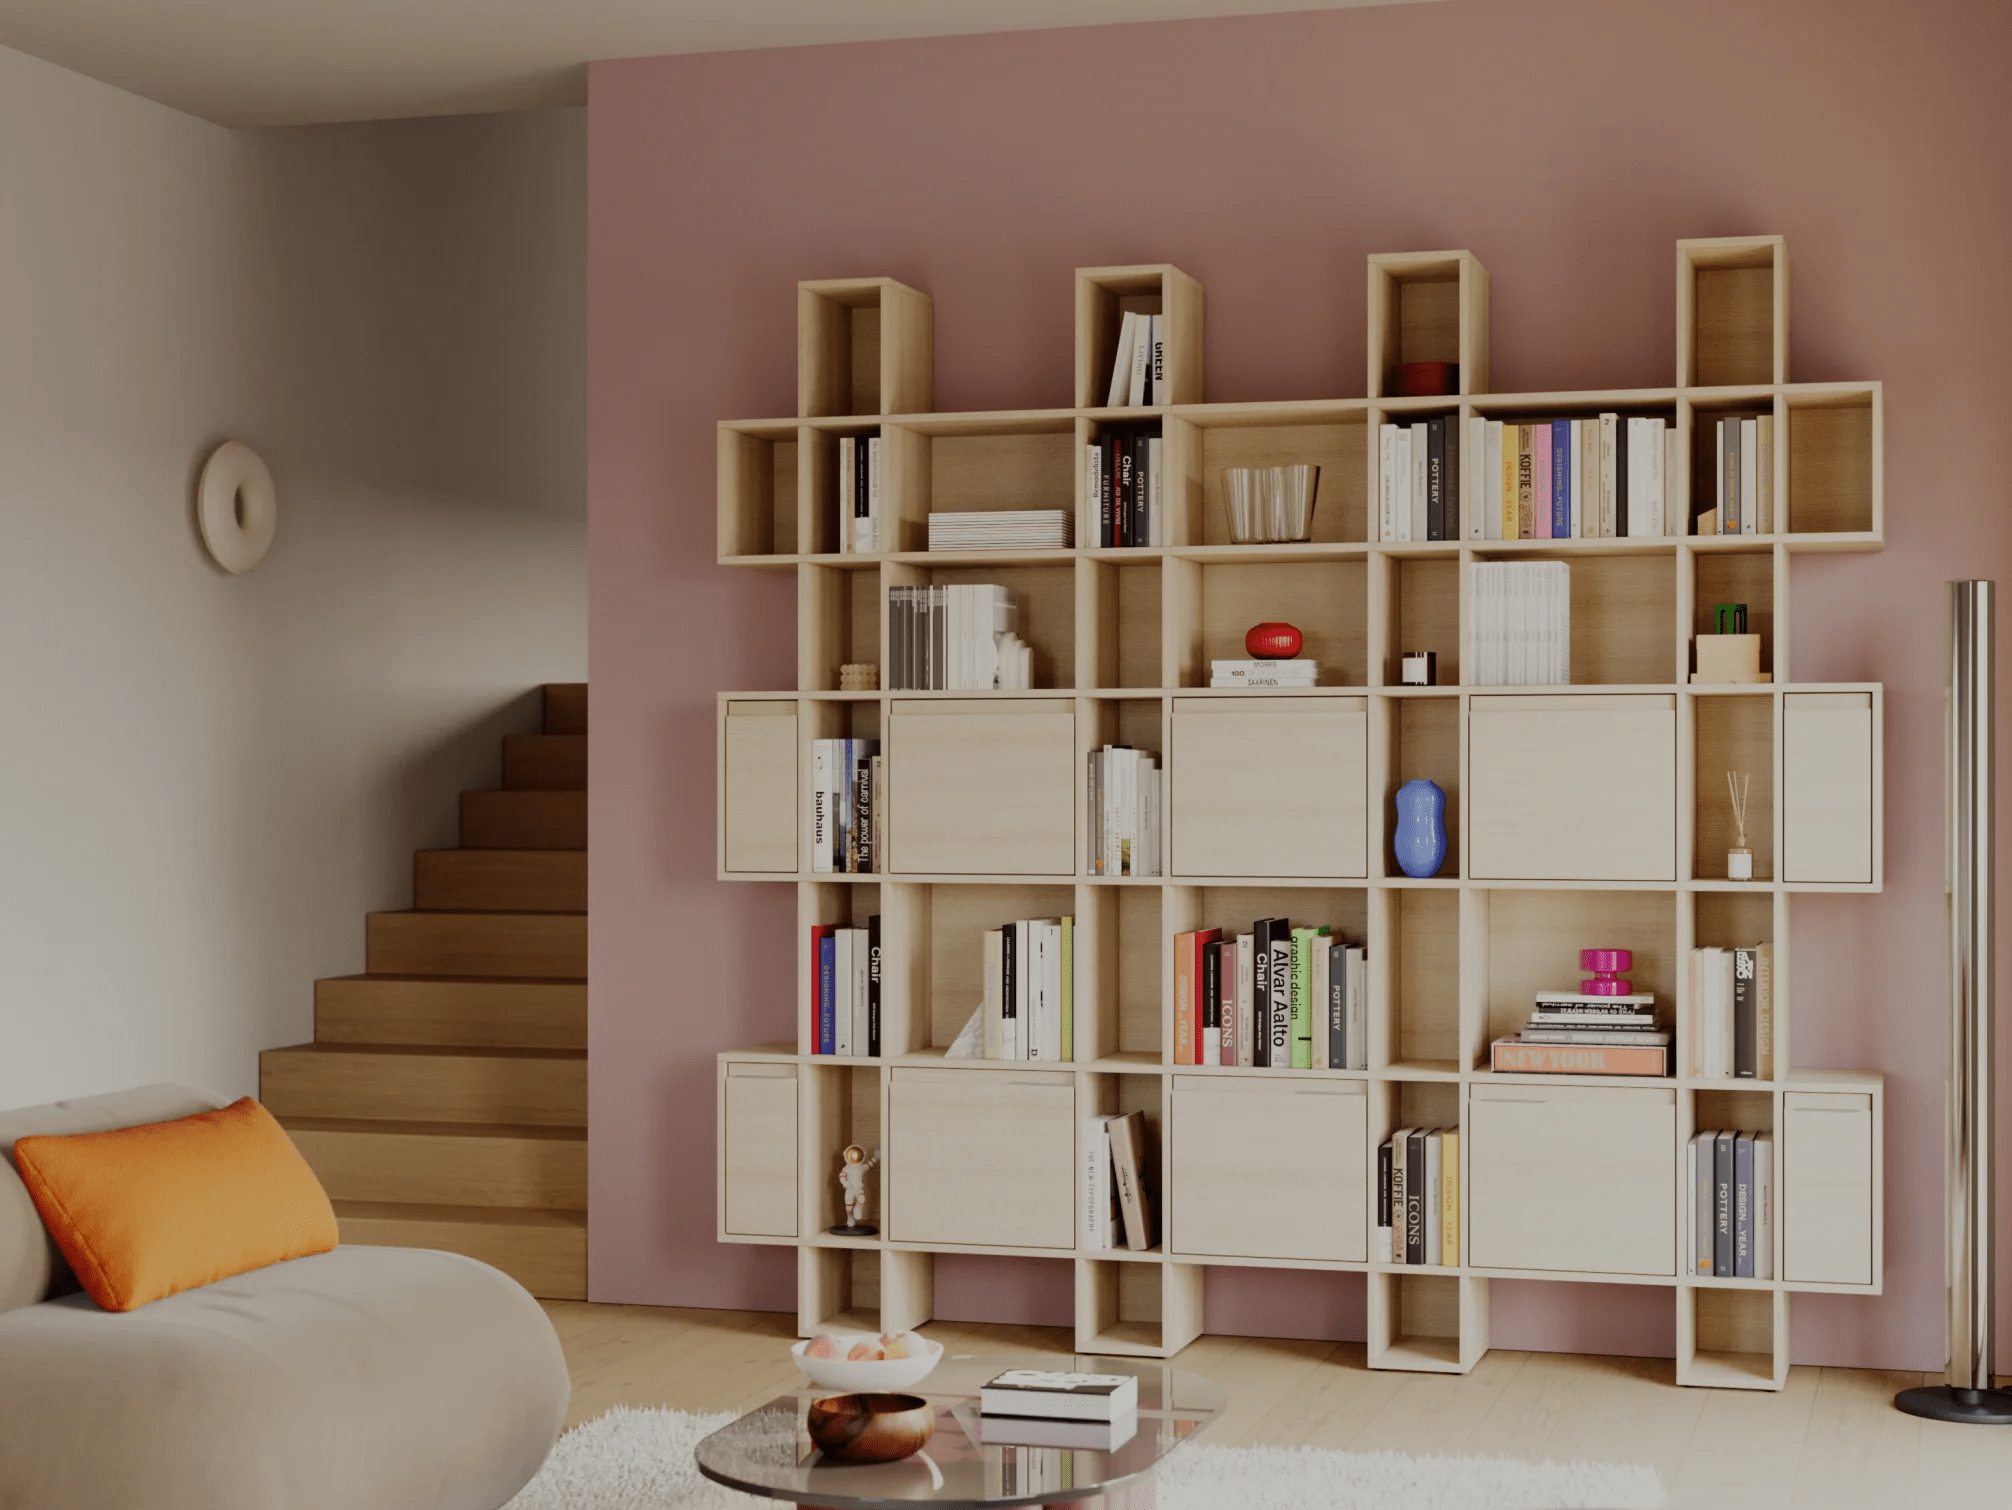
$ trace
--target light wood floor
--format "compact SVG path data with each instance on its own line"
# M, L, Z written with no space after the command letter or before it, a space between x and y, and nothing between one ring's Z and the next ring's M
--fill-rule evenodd
M1223 1385L1232 1403L1203 1439L1222 1444L1270 1444L1645 1463L1658 1469L1676 1510L1899 1510L2012 1505L2012 1429L1965 1428L1918 1421L1890 1408L1895 1391L1926 1381L1918 1374L1796 1367L1781 1394L1677 1389L1670 1361L1495 1351L1464 1378L1366 1370L1362 1345L1204 1336L1174 1361ZM569 1426L622 1404L702 1411L745 1411L779 1394L799 1378L787 1352L795 1327L789 1314L547 1303L574 1380ZM1056 1353L1070 1350L1070 1334L1058 1329L931 1323L923 1331L955 1352Z

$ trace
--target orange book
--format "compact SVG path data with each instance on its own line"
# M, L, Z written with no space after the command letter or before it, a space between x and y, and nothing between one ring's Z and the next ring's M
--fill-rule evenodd
M1497 1072L1654 1076L1659 1077L1668 1075L1668 1048L1661 1046L1628 1046L1523 1044L1518 1037L1497 1039L1492 1043L1491 1066Z
M1502 442L1500 448L1502 476L1501 507L1502 539L1520 539L1519 487L1519 433L1526 428L1512 423L1502 426Z
M1194 1005L1194 988L1196 982L1194 932L1178 933L1175 940L1175 970L1173 1011L1174 1019L1174 1063L1182 1065L1197 1064Z

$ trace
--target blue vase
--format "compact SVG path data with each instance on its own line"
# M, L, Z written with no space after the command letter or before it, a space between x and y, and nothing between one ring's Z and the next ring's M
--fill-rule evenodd
M1406 782L1396 795L1397 824L1392 838L1397 863L1408 877L1427 878L1437 873L1445 859L1447 844L1444 822L1445 796L1443 790L1430 780L1418 779Z

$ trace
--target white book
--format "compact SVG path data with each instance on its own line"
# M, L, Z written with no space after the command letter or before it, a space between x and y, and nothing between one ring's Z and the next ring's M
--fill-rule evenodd
M1569 538L1585 538L1584 521L1584 471L1583 466L1584 420L1571 420L1569 426L1568 465L1570 469L1568 494L1569 498Z
M1739 512L1740 534L1757 534L1759 486L1757 470L1758 462L1758 425L1755 419L1747 418L1739 421L1739 478L1741 507Z
M1085 447L1085 490L1083 508L1081 514L1082 524L1078 531L1079 538L1096 547L1103 547L1106 543L1102 537L1101 518L1102 476L1102 448L1098 445L1092 444Z
M1666 435L1669 428L1667 421L1657 416L1644 422L1645 453L1645 490L1649 521L1647 535L1657 538L1665 534L1666 500Z
M1044 1008L1041 1018L1043 1057L1053 1062L1064 1059L1062 1039L1062 966L1061 927L1059 918L1042 921L1039 931L1044 939L1041 950Z
M1468 421L1466 441L1462 449L1462 536L1469 540L1485 540L1486 536L1486 513L1488 500L1485 465L1489 422L1476 416Z
M1154 317L1149 315L1135 316L1134 326L1135 336L1133 351L1133 361L1128 390L1128 407L1144 407L1147 401L1147 388Z
M1715 422L1715 442L1712 452L1714 463L1714 501L1718 524L1718 533L1725 533L1730 516L1727 511L1725 454L1726 450L1726 427L1729 421L1723 418Z
M1252 934L1243 934L1235 939L1235 1064L1240 1067L1251 1067L1254 1061L1253 1017L1254 1005L1254 942Z
M1757 421L1757 456L1756 460L1757 482L1756 532L1764 535L1774 533L1774 457L1775 445L1773 415L1763 415Z
M1734 1077L1734 1048L1736 1041L1734 976L1736 955L1733 949L1720 949L1719 953L1716 1003L1718 1019L1717 1036L1720 1047L1720 1061L1716 1073L1725 1079Z
M1410 527L1405 539L1416 542L1428 540L1429 536L1428 516L1429 454L1428 425L1421 420L1409 426L1411 475L1410 498Z
M1620 480L1626 505L1627 528L1626 535L1632 537L1644 534L1643 519L1638 502L1642 492L1643 451L1642 438L1642 421L1640 417L1629 417L1624 420L1627 427L1627 475Z
M1421 1205L1424 1243L1424 1263L1433 1267L1441 1264L1443 1235L1441 1179L1443 1150L1442 1131L1435 1129L1426 1134L1424 1164L1425 1188Z
M871 1049L870 937L866 928L849 929L853 936L852 1044L856 1057L868 1057Z
M1026 1010L1024 1025L1025 1058L1033 1062L1047 1058L1047 936L1040 920L1026 920L1024 937L1028 953L1026 976Z
M839 439L838 465L837 549L841 554L851 550L852 523L856 502L856 439L851 436L844 436Z
M1753 1139L1754 1202L1754 1279L1769 1280L1774 1279L1774 1200L1773 1139L1770 1132L1757 1132Z
M1411 482L1413 473L1412 450L1412 432L1409 426L1397 426L1394 455L1393 492L1394 532L1390 539L1399 542L1411 541Z
M814 741L811 830L814 873L833 873L832 837L835 816L832 810L834 779L832 771L833 741L821 739Z
M1003 930L991 929L984 934L983 949L984 972L982 1005L983 1017L983 1057L990 1060L1004 1058L1003 1015Z
M1108 1117L1099 1116L1090 1119L1085 1128L1083 1182L1079 1211L1082 1226L1081 1245L1088 1250L1110 1249L1116 1245L1109 1221L1110 1206L1104 1190L1112 1183Z
M1329 1004L1331 975L1330 966L1333 939L1317 936L1311 942L1310 960L1311 1048L1311 1069L1329 1069Z
M1125 312L1122 317L1114 355L1112 372L1107 398L1107 407L1122 407L1126 402L1132 374L1134 345L1138 338L1137 329L1139 316L1131 312Z
M854 929L840 928L834 932L834 1001L835 1055L848 1058L854 1054L853 1000L855 979L853 956Z
M1485 540L1500 540L1503 536L1502 504L1503 500L1502 453L1504 425L1501 421L1486 421L1485 426L1485 444L1482 462L1481 488L1479 492L1482 536Z
M1582 500L1581 521L1584 538L1598 538L1599 454L1600 425L1596 416L1580 421L1581 441L1577 454L1577 460L1583 480L1581 487Z
M1661 471L1662 483L1659 522L1663 534L1688 534L1688 514L1679 495L1678 436L1674 425L1658 419L1662 434Z
M866 551L876 551L881 548L878 537L878 522L882 516L882 439L877 435L868 438L868 496L866 513L868 538L858 547Z
M1166 317L1162 314L1153 316L1151 332L1152 336L1149 364L1149 399L1153 405L1164 405L1170 402L1166 370Z
M1120 867L1118 874L1125 876L1136 876L1136 850L1139 826L1138 788L1139 752L1135 749L1126 749L1119 764L1120 809Z
M1396 526L1397 439L1399 427L1386 423L1379 427L1379 485L1377 539L1384 542L1393 542L1397 539Z
M1164 546L1164 508L1162 488L1162 437L1149 437L1147 448L1147 544L1153 547Z
M1612 412L1599 415L1600 433L1600 514L1599 537L1614 538L1617 532L1618 502L1617 456L1618 452L1618 416Z

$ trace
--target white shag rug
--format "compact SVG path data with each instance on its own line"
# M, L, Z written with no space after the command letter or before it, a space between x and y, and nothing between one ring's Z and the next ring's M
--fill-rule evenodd
M1649 1466L1550 1462L1261 1447L1243 1448L1192 1444L1174 1453L1158 1472L1157 1510L1660 1510L1667 1502L1658 1474ZM694 1444L735 1417L619 1407L564 1434L539 1474L504 1510L774 1510L778 1502L727 1490L700 1475L693 1461Z

